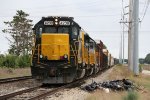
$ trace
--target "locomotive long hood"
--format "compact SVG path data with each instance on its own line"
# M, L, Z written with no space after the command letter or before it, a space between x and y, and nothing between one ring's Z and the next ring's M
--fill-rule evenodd
M42 56L48 60L69 60L68 56L69 58L69 34L65 33L58 33L60 34L52 33L47 34L49 33L43 33L41 39L41 52Z

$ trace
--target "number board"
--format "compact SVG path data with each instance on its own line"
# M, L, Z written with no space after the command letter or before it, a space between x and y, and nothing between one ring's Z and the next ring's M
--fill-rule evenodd
M59 25L70 25L70 22L68 21L59 21Z
M68 21L59 21L58 25L64 25L69 26L70 24L70 22ZM44 25L53 25L56 24L52 21L44 21Z
M44 21L44 25L54 25L54 22L52 21Z

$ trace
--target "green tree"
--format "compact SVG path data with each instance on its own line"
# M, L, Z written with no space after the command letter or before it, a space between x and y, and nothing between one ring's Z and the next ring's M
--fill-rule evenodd
M1 30L5 33L9 33L11 37L12 38L6 38L9 40L10 44L10 48L9 51L8 49L9 53L17 55L25 55L30 53L32 48L32 43L33 37L32 28L33 24L32 26L32 20L26 18L30 15L28 13L27 15L24 11L20 10L17 10L17 12L15 16L13 16L13 20L11 21L7 21L3 23L8 26L8 28L3 30Z
M139 58L139 62L140 64L144 64L144 59L143 58Z
M150 53L146 55L144 62L148 64L150 64Z

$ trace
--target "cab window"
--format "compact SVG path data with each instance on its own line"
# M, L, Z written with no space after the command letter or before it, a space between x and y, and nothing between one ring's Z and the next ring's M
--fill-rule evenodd
M42 33L42 29L43 28L39 27L35 29L36 35L36 37L40 37Z
M45 27L44 33L57 33L57 31L56 27Z
M78 29L76 27L72 27L72 38L77 38L78 34Z
M69 28L67 27L59 27L58 29L58 33L69 33Z

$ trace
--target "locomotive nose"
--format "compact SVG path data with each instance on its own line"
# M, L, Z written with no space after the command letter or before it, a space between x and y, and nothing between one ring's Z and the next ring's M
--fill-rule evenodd
M51 34L44 33L46 34L42 34L41 43L41 53L43 57L47 57L47 60L69 60L69 34L65 33L67 34L61 33L58 34L54 33L56 34L49 33Z

